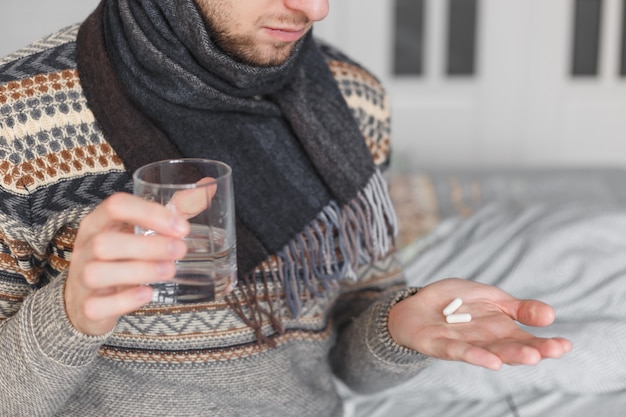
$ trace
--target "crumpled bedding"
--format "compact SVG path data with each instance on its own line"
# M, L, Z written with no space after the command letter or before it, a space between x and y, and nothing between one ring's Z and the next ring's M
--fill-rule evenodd
M432 281L453 276L496 285L521 298L537 298L550 304L556 309L557 319L551 327L530 330L537 335L568 337L574 344L574 350L560 360L547 360L534 367L508 366L496 372L456 362L438 361L408 382L376 395L363 397L346 392L346 416L540 416L549 414L575 416L626 416L626 172L621 170L551 171L423 174L418 187L432 187L429 193L403 188L401 199L407 202L406 193L417 192L437 201L410 201L415 206L428 207L431 212L426 213L418 207L399 207L401 222L411 222L411 209L420 213L413 221L428 219L430 226L401 250L409 285L422 286Z

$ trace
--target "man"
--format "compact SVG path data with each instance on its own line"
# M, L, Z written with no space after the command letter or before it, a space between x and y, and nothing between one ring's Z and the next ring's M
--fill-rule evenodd
M0 62L0 140L3 178L0 211L0 241L2 245L0 350L2 415L256 415L341 416L341 403L333 384L333 374L361 393L379 390L408 379L429 363L427 357L464 361L495 370L503 364L534 364L544 358L558 358L571 349L571 342L560 338L538 339L520 329L514 321L534 326L550 325L554 311L542 302L518 300L493 287L458 279L443 280L420 289L405 288L401 270L393 256L394 213L380 172L387 163L387 108L382 89L371 75L335 50L314 43L311 25L327 16L328 0L265 0L245 3L237 0L105 0L81 27L69 28ZM155 160L190 156L222 160L232 165L236 191L239 285L226 299L202 304L170 305L152 303L149 283L171 280L175 272L174 261L184 257L188 223L163 207L129 195L131 173L141 165ZM440 311L457 295L475 319L460 325L447 324ZM151 239L133 235L131 224L157 232Z

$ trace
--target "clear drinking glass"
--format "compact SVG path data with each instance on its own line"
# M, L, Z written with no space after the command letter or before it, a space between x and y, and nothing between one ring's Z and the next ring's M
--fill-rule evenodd
M157 202L186 217L191 226L191 233L183 239L187 243L188 251L186 258L176 262L176 276L172 282L156 282L150 285L154 288L153 302L164 303L192 303L212 301L223 297L233 289L237 280L235 220L234 199L231 168L223 162L203 159L176 159L152 163L139 168L133 175L134 194L148 200ZM135 234L147 236L155 235L154 231L135 226Z

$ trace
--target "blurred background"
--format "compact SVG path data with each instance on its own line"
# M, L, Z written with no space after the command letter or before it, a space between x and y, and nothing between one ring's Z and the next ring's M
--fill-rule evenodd
M330 0L331 12L328 18L316 26L316 34L339 47L367 67L384 82L392 98L395 165L399 168L445 168L626 167L626 0ZM83 20L99 0L2 0L0 7L0 55L5 55L63 26Z
M99 4L99 0L0 0L0 56L4 56L61 28L84 20L95 7Z

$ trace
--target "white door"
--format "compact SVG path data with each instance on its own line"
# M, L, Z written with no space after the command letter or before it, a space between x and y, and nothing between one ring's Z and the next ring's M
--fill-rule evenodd
M392 97L394 119L393 134L396 147L396 163L401 166L456 167L599 165L626 165L626 78L619 68L623 58L624 0L555 0L477 0L476 64L474 76L447 76L446 55L450 0L424 0L424 49L422 74L417 76L394 76L395 0L331 0L331 13L328 19L316 28L317 34L337 45L373 71L385 83ZM582 16L600 5L598 70L596 75L581 77L572 75L576 8L582 4Z

